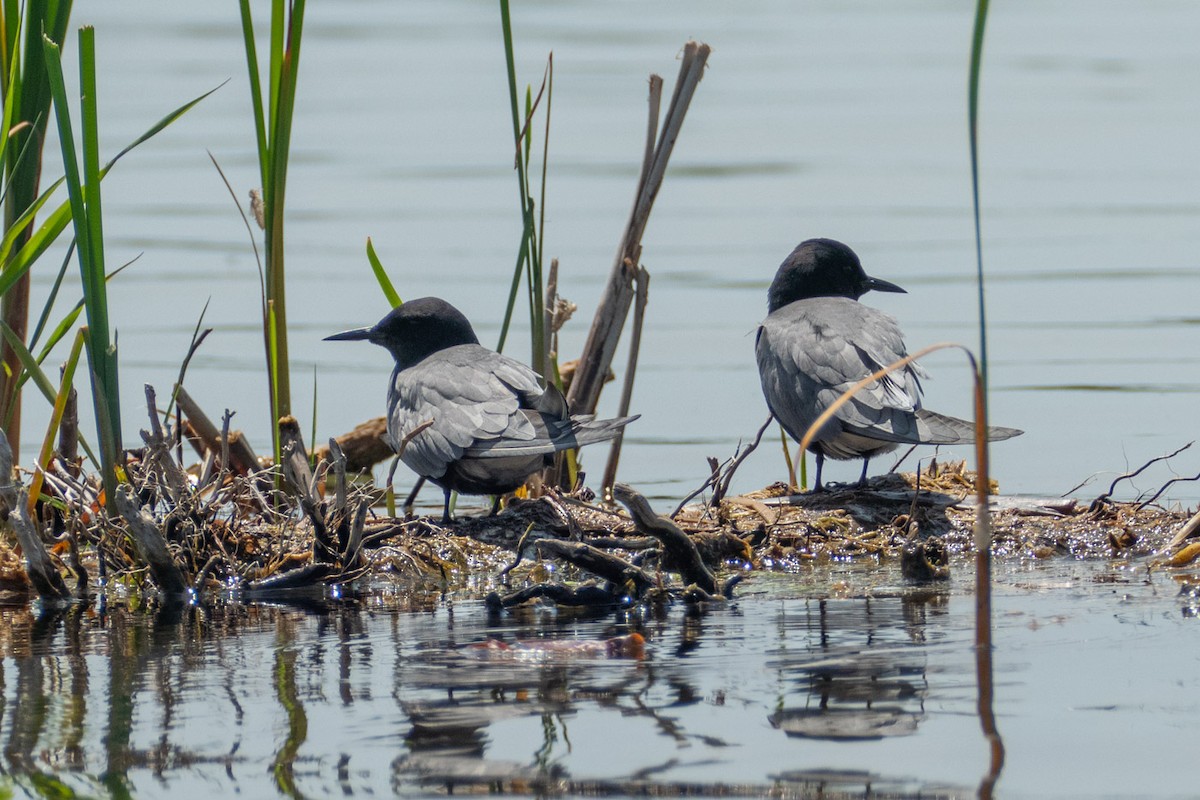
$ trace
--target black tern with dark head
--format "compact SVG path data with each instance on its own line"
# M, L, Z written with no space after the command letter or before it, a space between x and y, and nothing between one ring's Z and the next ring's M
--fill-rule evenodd
M411 300L394 309L376 325L330 335L326 340L365 340L386 348L396 361L387 396L387 427L389 443L397 452L408 439L400 459L419 475L442 487L445 493L444 522L450 522L450 493L499 495L520 487L532 474L553 462L553 453L610 439L637 416L600 420L590 416L572 416L561 392L524 364L481 346L468 319L443 299L431 297ZM412 433L431 420L428 428Z
M855 383L907 355L901 331L894 317L857 301L866 291L905 292L898 285L867 275L855 253L848 246L830 239L810 239L799 244L779 267L768 292L769 315L757 331L756 350L761 383L768 407L790 436L799 441L824 410ZM862 389L823 425L808 448L816 457L815 491L822 489L821 474L824 459L864 459L860 485L865 483L869 459L904 444L965 444L974 441L973 423L923 409L919 379L928 375L914 362ZM1023 432L1014 428L989 427L990 441L1006 440Z

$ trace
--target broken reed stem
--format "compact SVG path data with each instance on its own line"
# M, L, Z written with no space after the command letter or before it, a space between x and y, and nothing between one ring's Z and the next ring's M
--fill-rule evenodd
M326 472L327 477L331 471L334 476L335 515L344 515L347 503L346 456L336 439L330 437L327 463L331 465ZM325 484L328 488L328 476Z
M1180 530L1166 547L1159 551L1158 555L1163 555L1173 550L1181 544L1188 538L1200 530L1200 510L1198 510Z
M633 388L639 356L645 310L647 303L650 277L646 268L638 266L636 270L636 297L627 366L617 416L622 417L628 416L630 410ZM602 496L611 500L624 436L624 427L620 427L612 442L602 484Z
M645 159L633 207L604 292L599 303L568 394L568 402L574 413L587 414L595 412L604 377L610 369L623 326L634 297L633 283L640 260L641 239L689 104L702 75L711 48L705 44L689 42L685 45L675 90L661 133L647 164ZM651 128L648 139L653 139L653 126L658 114L661 82L652 79L650 101Z
M554 328L554 319L558 296L558 280L559 262L557 258L552 258L549 268L544 296L543 319L544 348L547 358L547 373L543 376L547 382L553 382L561 390L561 378L558 373L557 356L557 332Z
M283 473L284 477L293 484L293 493L299 496L303 504L315 506L317 502L313 485L313 475L308 459L308 454L303 439L303 435L299 424L295 417L288 415L278 419L278 424Z
M63 462L74 472L77 466L79 440L77 391L72 387L68 393L61 421L59 426L58 453Z
M638 180L639 194L635 197L635 201L640 194L640 188L645 185L654 159L656 137L657 137L661 104L663 81L662 77L656 74L651 74L649 78L648 112L647 131L643 161Z
M141 435L147 449L145 459L161 480L161 489L171 501L173 505L178 505L183 497L188 493L189 479L182 467L172 458L170 444L158 416L155 391L150 384L145 384L144 388L151 431L142 431Z

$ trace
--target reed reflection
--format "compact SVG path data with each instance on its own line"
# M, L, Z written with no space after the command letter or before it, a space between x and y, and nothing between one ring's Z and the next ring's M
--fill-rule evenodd
M306 732L303 701L306 686L296 673L322 680L326 669L297 663L307 612L232 604L207 607L175 605L133 611L80 604L35 610L0 609L0 738L3 742L4 773L36 794L134 796L149 783L213 779L230 790L238 790L246 716L253 713L259 726L256 747L270 746L275 734L262 735L265 693L258 692L255 683L273 687L285 726L273 762L268 758L251 768L258 783L262 763L273 763L271 779L283 794L300 794L289 772ZM350 644L364 629L359 611L344 611L327 617L343 637L329 636L339 649L336 679L340 685L352 679ZM281 646L274 648L251 639L266 632L275 625ZM371 667L369 651L358 660L369 671Z
M898 597L855 600L818 600L802 605L799 615L788 605L778 619L780 647L768 659L768 667L779 672L782 688L777 709L768 718L772 725L791 737L848 741L914 735L925 715L924 702L929 690L924 647L929 633L927 618L945 613L946 595L925 592Z

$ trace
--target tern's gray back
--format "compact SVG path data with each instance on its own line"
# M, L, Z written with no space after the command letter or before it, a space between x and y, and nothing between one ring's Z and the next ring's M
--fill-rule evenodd
M467 450L500 441L533 442L546 435L539 414L565 419L568 415L565 401L556 389L543 390L534 371L519 362L478 345L460 345L438 351L410 368L394 371L389 396L388 433L396 450L410 433L430 419L433 425L411 438L401 459L418 474L435 479L442 477L453 463L461 460Z
M816 418L845 391L862 379L906 355L901 332L894 317L848 298L822 297L796 301L772 313L760 327L756 347L762 387L770 410L790 434L799 441ZM861 454L861 444L847 442L845 454L837 452L839 434L857 434L885 442L921 441L916 410L920 408L920 368L912 365L868 385L858 392L821 431L817 439L833 457L850 457Z

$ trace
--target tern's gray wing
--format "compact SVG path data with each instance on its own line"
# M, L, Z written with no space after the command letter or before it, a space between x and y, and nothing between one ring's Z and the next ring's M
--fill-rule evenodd
M792 436L799 440L818 416L855 383L907 355L899 327L892 316L847 298L816 298L796 301L772 313L760 327L756 348L762 387L771 411ZM916 412L920 407L920 368L913 364L867 385L837 412L834 420L823 428L816 441L828 441L844 431L883 441L916 443L924 440Z
M531 417L566 415L566 402L556 389L544 390L538 383L537 375L525 365L477 345L460 345L437 352L412 367L394 373L389 395L388 433L396 450L420 425L431 420L431 426L410 437L402 458L406 464L420 475L438 479L471 449L498 441L533 442L543 435Z
M497 439L532 440L539 434L522 409L544 407L548 413L565 412L567 405L558 391L545 392L538 383L538 375L521 363L475 344L462 344L435 353L408 369L399 369L393 374L388 399L388 433L395 450L424 422L432 421L430 426L412 436L404 449L403 461L418 474L437 479L471 447Z

